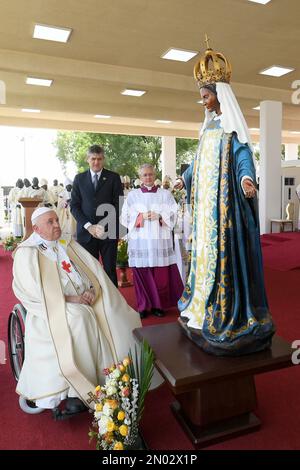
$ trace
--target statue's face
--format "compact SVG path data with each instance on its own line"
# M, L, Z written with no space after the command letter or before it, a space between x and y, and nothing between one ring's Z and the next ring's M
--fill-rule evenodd
M38 186L39 181L38 178L34 177L32 181L33 185L34 186Z
M205 87L200 89L200 91L203 102L203 106L210 112L216 112L218 115L220 112L220 104L218 100L216 95L211 91Z
M23 189L24 184L22 180L18 180L16 184L17 187L21 189L22 187Z

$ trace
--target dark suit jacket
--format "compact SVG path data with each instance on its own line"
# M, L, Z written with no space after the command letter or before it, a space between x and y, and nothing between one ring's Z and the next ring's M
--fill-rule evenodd
M70 208L73 215L77 222L77 239L79 243L89 243L91 236L84 226L87 222L95 224L107 217L114 223L116 228L115 235L108 238L118 238L119 220L119 197L123 195L123 191L120 176L116 173L103 168L96 191L95 190L92 182L90 170L76 175L73 184ZM116 209L109 211L109 207L104 207L104 205L111 205ZM106 219L105 232L108 228Z

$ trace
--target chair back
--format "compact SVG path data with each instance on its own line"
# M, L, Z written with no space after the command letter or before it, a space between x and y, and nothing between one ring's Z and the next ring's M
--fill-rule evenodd
M286 207L286 220L288 220L293 221L294 215L294 204L293 202L289 202Z

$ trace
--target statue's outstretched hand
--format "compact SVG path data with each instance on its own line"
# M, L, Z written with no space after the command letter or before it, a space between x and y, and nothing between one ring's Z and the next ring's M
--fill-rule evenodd
M242 185L245 195L246 198L254 198L256 194L256 188L253 182L249 179L245 179L242 184Z
M174 189L182 190L184 187L184 182L182 178L178 178L177 177L176 182L174 186Z

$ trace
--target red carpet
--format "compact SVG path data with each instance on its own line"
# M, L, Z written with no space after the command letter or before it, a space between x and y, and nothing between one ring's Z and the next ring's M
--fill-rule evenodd
M258 405L256 412L263 424L260 431L237 438L210 447L207 449L250 449L300 449L300 397L299 393L300 373L300 365L292 368L260 375L256 378ZM17 396L14 391L15 383L8 363L0 366L0 390L2 402L0 413L1 432L0 437L0 449L94 449L94 444L89 445L87 433L91 419L90 415L86 413L68 421L54 422L49 411L35 416L25 414L20 410ZM274 245L281 249L285 246L290 247L286 252L287 259L281 257L284 267L294 266L295 250L299 249L296 245L300 241L299 234L290 234L285 241L264 240L272 245L278 268L265 270L267 288L270 307L276 323L278 334L289 341L300 339L300 313L299 292L300 271L281 269L280 258L275 250ZM147 400L143 421L143 435L150 449L173 450L194 449L170 411L169 406L173 398L166 385L159 389L149 393ZM11 256L0 249L0 339L6 342L8 313L16 302L11 290ZM161 320L154 317L147 318L142 324L157 323L175 321L178 313L173 309ZM130 287L121 291L131 305L135 306L134 290ZM264 252L271 247L266 246L263 250L265 260L271 261L271 255ZM275 234L271 237L281 237ZM180 350L173 353L180 354Z
M290 232L292 233L262 235L262 241L264 265L266 267L274 270L287 271L294 269L300 269L300 232Z

